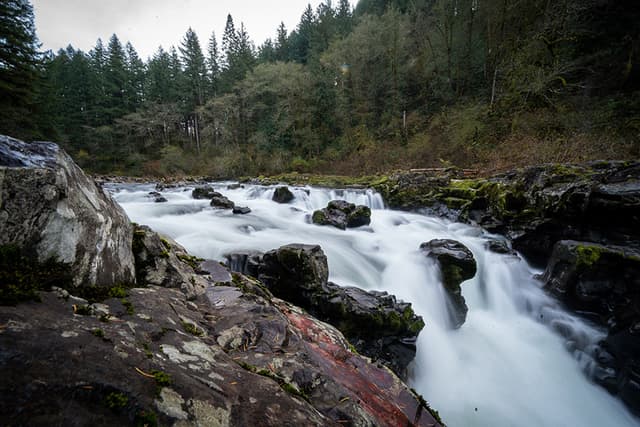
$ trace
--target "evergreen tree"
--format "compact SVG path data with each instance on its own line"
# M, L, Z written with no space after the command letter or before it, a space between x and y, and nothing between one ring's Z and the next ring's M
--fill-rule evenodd
M288 34L285 26L283 22L281 22L277 30L277 35L275 45L274 47L275 51L276 60L281 61L288 61L290 57L289 45Z
M106 93L106 119L107 123L111 123L115 118L123 116L128 110L127 105L126 92L127 80L126 59L124 50L117 36L113 34L110 39L108 49L105 73Z
M258 62L262 63L269 62L273 62L277 60L276 51L272 40L269 38L258 48Z
M207 78L205 59L201 49L197 35L190 27L185 35L181 45L180 50L184 73L184 81L187 91L186 97L187 101L187 109L192 110L196 107L204 103Z
M308 4L295 31L291 35L291 41L292 59L301 63L306 64L309 58L313 28L315 20L315 16L310 4Z
M234 24L232 16L228 14L223 35L222 42L223 68L225 70L229 69L230 60L233 56L238 43L237 39L237 35Z
M37 133L35 129L35 116L36 110L34 102L41 60L38 50L39 45L35 31L33 9L28 0L3 0L0 4L0 133L5 133L18 137L30 137Z
M136 51L130 42L127 42L125 49L126 49L126 64L127 78L126 85L127 103L128 111L132 112L136 110L141 106L144 99L145 65L139 57Z
M221 72L220 61L220 53L218 47L217 40L214 32L213 31L209 41L207 52L207 64L209 75L210 91L211 95L216 96L218 92L219 88L220 72Z
M106 112L108 100L107 99L107 85L106 81L107 67L107 52L100 37L96 42L95 46L89 53L89 59L91 70L90 86L92 95L95 100L91 107L90 116L90 121L93 126L101 125L106 123L108 115Z

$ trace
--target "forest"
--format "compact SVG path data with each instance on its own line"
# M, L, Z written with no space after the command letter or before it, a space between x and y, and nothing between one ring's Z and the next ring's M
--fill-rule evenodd
M400 169L453 165L493 171L540 162L638 158L640 147L640 6L633 0L360 0L354 10L347 0L326 0L315 9L307 5L294 29L274 28L274 37L256 46L240 19L227 15L223 34L202 39L190 28L175 46L161 47L145 62L133 46L114 35L85 52L70 46L57 52L41 52L29 0L7 0L0 3L0 133L31 140L51 140L60 143L82 167L94 173L153 176L204 175L219 178L278 173L286 171L361 174Z

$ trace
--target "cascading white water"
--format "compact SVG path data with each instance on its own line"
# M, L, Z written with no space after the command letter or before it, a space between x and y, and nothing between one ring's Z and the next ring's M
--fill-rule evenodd
M491 237L478 228L421 215L384 209L382 197L371 191L295 188L295 200L288 205L271 202L274 188L256 186L227 190L227 183L218 183L213 186L239 205L251 207L249 215L234 215L228 210L211 209L207 200L192 200L190 188L164 191L168 203L155 203L147 195L153 185L110 186L115 198L124 208L132 220L171 236L195 255L205 258L223 260L226 253L249 250L265 251L290 243L320 244L328 257L331 280L339 284L386 291L412 303L416 312L424 317L426 326L419 336L417 353L410 382L439 412L449 426L633 426L640 424L617 400L600 387L590 382L584 372L590 366L589 349L603 336L601 332L564 311L544 293L533 276L538 273L517 257L485 251L484 244ZM478 263L477 276L461 285L469 310L465 324L458 330L450 330L447 297L441 285L438 268L418 251L419 244L435 238L447 238L460 241L472 250ZM311 211L324 207L331 199L341 199L372 207L371 226L345 230L309 224Z

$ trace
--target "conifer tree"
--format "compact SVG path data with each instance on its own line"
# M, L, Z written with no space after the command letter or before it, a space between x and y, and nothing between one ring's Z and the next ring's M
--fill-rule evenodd
M0 4L0 133L6 133L18 137L29 137L37 133L34 128L36 110L34 101L39 75L41 60L38 50L39 45L35 30L33 10L28 0L3 0Z

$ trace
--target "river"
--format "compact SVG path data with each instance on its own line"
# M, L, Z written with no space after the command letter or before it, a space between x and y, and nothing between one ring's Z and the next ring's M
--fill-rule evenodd
M194 255L209 259L223 260L226 253L250 250L266 251L290 243L320 244L328 258L331 281L341 285L351 285L370 290L383 290L412 303L415 311L424 318L426 325L418 338L416 358L411 368L410 384L436 409L449 426L638 426L640 422L627 411L622 403L587 378L592 362L589 355L603 335L601 331L564 311L554 300L545 294L535 276L540 273L517 256L496 254L485 249L486 241L500 237L490 235L479 228L424 215L385 209L381 196L370 190L336 190L313 188L292 188L296 197L289 205L272 202L273 187L251 186L229 190L226 183L213 183L214 187L239 205L251 207L249 215L233 215L230 210L217 210L209 207L208 200L193 200L190 187L162 191L168 202L156 203L147 194L155 188L152 184L107 186L132 220L174 238ZM441 283L438 267L419 253L419 244L437 238L456 239L471 249L478 263L477 275L461 285L469 310L466 322L457 331L450 328L448 300ZM308 215L335 198L372 207L371 225L356 229L342 230L310 224Z

